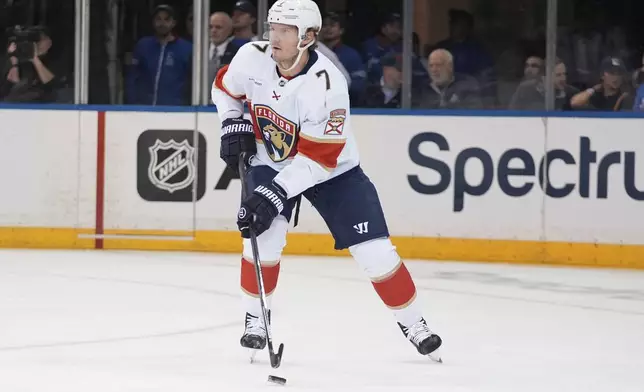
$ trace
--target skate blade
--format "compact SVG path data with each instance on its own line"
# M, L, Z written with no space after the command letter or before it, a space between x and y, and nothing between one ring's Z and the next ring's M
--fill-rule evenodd
M436 349L436 350L429 354L427 354L427 357L431 360L436 363L443 363L442 357L440 352L440 348Z
M248 349L249 351L249 355L250 363L252 364L255 362L255 358L257 354L260 350L254 349Z

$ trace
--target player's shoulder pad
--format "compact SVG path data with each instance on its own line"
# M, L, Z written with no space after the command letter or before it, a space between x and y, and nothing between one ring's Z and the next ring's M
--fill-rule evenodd
M319 54L318 59L308 72L308 79L315 80L314 84L320 88L315 89L324 94L322 96L331 94L332 95L339 95L348 94L348 86L347 81L343 73L326 57Z
M252 41L244 44L240 48L235 56L245 61L251 61L254 59L263 58L271 55L271 49L269 41Z
M248 42L241 46L233 58L231 63L229 66L227 71L236 74L244 74L242 75L252 74L263 67L268 61L272 62L269 42L256 41L254 42Z

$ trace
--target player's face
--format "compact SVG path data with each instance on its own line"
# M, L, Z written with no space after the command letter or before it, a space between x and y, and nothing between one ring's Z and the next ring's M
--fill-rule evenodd
M298 45L299 43L298 30L295 26L273 23L271 23L269 27L269 40L272 48L273 58L277 61L286 61L298 56Z

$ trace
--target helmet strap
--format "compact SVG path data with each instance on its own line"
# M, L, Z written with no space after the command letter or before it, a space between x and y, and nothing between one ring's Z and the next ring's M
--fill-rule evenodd
M280 70L284 72L288 72L295 68L299 63L305 51L315 43L315 40L310 40L312 41L303 47L301 46L303 41L306 37L306 33L302 35L301 34L298 43L298 54L295 59L294 63L287 69L282 69L280 66Z

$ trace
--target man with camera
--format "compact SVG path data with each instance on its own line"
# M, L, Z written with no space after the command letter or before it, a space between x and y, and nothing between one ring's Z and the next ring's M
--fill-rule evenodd
M35 27L24 29L16 27L12 32L0 84L0 100L7 102L33 102L48 103L57 101L57 93L62 81L52 69L49 53L52 45L52 41L46 29L41 27Z

